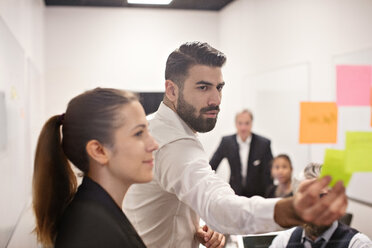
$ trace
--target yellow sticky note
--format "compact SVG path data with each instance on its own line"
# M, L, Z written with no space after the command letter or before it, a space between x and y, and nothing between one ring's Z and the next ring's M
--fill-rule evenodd
M10 93L10 97L13 101L14 100L18 99L18 93L16 87L12 86L11 85Z
M345 166L347 171L352 173L353 172L372 172L372 132L346 132L346 155Z
M332 178L332 182L331 180L330 186L334 186L334 184L338 181L342 180L346 188L351 178L352 174L352 173L347 172L345 169L345 158L346 152L343 150L327 149L326 148L324 161L321 172L321 177L323 176L330 175Z
M300 102L300 128L299 143L336 143L337 139L337 107L336 103L332 102Z

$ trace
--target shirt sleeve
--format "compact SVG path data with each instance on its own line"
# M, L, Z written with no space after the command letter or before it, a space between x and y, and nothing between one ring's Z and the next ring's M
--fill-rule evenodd
M349 248L368 248L372 247L372 243L370 239L365 235L361 233L358 233L354 235L349 244Z
M155 155L156 163L155 169L156 171L155 176L161 187L166 191L176 195L178 199L189 206L212 228L222 233L235 234L245 234L265 232L280 230L280 226L275 223L273 218L275 204L280 199L266 199L256 196L249 198L235 195L229 184L220 179L211 168L202 146L198 141L190 138L178 140L162 147Z

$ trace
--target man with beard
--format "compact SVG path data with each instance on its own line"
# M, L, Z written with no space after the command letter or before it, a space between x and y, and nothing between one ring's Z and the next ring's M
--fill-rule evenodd
M288 247L297 248L366 248L372 247L372 242L367 236L348 226L336 220L330 225L326 225L322 226L309 223L284 231L274 238L270 248L284 248ZM304 180L310 180L319 177L322 165L314 163L310 163L304 170ZM329 193L328 187L325 187L319 196L322 197Z
M341 183L336 184L334 191L325 198L320 199L313 195L318 195L319 190L330 182L329 177L304 185L294 197L283 199L266 199L256 196L248 198L235 195L230 186L218 177L209 165L208 158L197 136L197 132L207 132L213 129L217 120L221 98L221 92L224 85L221 69L226 59L224 54L205 43L191 42L182 45L168 56L166 65L165 76L165 96L158 110L149 122L149 130L159 145L159 149L155 152L154 177L151 183L132 185L127 194L123 205L124 211L148 247L155 247L164 248L168 247L197 248L200 242L193 236L199 226L199 216L210 226L221 233L232 234L243 234L273 231L285 227L300 225L306 220L317 224L329 224L344 214L347 204L345 189Z

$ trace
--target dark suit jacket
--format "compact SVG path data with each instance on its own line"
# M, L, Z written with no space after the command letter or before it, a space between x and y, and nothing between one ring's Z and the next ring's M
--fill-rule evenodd
M276 185L272 185L268 187L265 193L264 197L267 198L276 198L275 192L278 186ZM291 192L283 196L279 196L281 197L285 197L283 198L293 196L293 192Z
M230 184L236 194L249 197L256 195L264 196L266 190L273 182L270 173L270 163L273 158L270 146L271 143L269 139L252 133L248 162L248 170L245 187L243 188L241 172L241 164L239 152L239 146L236 140L236 134L223 137L221 143L210 161L212 169L216 170L223 158L227 158L231 169Z
M144 243L138 235L135 230L122 211L104 189L98 184L87 177L85 177L74 198L65 211L59 224L57 236L55 244L55 248L63 247L80 248L118 247L145 247Z

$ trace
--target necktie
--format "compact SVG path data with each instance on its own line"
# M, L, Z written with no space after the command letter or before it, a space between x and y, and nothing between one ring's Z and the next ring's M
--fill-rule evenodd
M311 242L311 244L312 248L321 248L325 240L322 238L316 242Z

